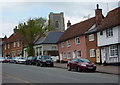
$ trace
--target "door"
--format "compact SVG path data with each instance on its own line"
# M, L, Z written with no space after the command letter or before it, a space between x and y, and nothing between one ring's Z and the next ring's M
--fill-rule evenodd
M106 51L104 47L103 49L102 47L101 52L102 63L106 62Z
M100 63L100 49L96 49L96 62L99 63Z

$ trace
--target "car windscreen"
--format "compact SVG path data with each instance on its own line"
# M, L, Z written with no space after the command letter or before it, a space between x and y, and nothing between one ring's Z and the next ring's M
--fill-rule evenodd
M42 59L52 59L48 56L42 56Z
M23 57L19 57L19 59L26 59Z
M90 60L86 59L80 59L77 61L82 62L92 62Z

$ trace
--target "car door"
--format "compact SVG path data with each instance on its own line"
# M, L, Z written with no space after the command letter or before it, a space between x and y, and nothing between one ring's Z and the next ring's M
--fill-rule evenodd
M73 65L73 69L76 69L78 65L78 59L74 59L73 63L72 67Z

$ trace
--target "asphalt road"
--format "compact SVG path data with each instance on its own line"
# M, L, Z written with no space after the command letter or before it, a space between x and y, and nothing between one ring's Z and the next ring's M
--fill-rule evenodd
M102 73L82 72L68 71L65 69L58 68L52 67L45 67L31 66L27 65L13 64L2 64L2 82L5 83L118 83L118 75L106 74Z

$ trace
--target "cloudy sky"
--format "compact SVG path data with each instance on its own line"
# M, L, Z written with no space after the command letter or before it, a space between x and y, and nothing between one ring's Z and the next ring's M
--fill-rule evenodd
M100 5L99 8L103 9L103 15L106 16L107 12L117 7L118 7L118 1L110 2L106 1L107 2L103 2L91 1L93 2L86 0L88 1L79 1L79 2L74 0L74 2L71 0L71 2L67 1L68 2L62 1L57 2L53 1L49 2L45 0L44 1L46 2L35 0L27 1L21 0L23 1L17 0L13 0L12 2L8 2L7 0L2 1L4 2L0 2L0 37L4 37L6 34L9 37L13 32L14 27L18 25L21 22L27 21L29 18L42 17L48 19L48 16L50 12L56 12L54 13L64 12L65 23L65 27L68 20L70 20L72 24L74 24L86 19L87 18L82 18L85 16L91 15L89 16L92 17L95 15L96 4L98 4Z

